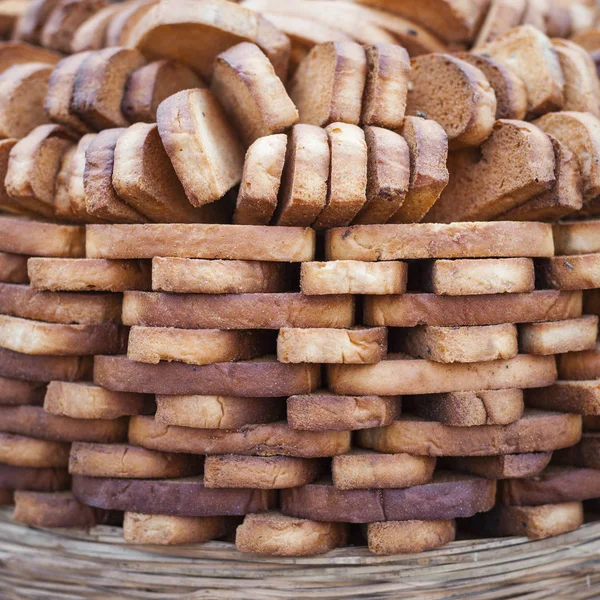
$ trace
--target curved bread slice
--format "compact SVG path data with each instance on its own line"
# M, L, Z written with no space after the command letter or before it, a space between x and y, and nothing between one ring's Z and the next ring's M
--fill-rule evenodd
M11 198L7 191L5 185L0 185L0 207L2 211L17 215L29 215L30 213L24 206L15 199ZM0 140L0 179L3 183L7 172L10 158L10 153L15 145L18 143L18 140L13 138Z
M95 13L84 21L74 30L70 45L70 51L74 54L85 51L100 50L106 46L106 32L113 18L123 9L124 5L120 4L109 4Z
M369 523L367 529L368 546L370 551L378 555L384 555L409 554L432 550L454 541L456 533L456 525L454 520L411 520L409 521L392 521L373 523Z
M0 348L0 376L34 382L46 382L55 380L62 381L74 381L91 377L92 364L89 357L65 356L39 356L23 354Z
M128 46L131 33L137 24L154 5L158 4L158 0L130 0L122 5L122 9L111 21L106 32L106 39L104 47L121 46Z
M52 492L70 488L70 478L68 473L65 469L59 468L49 468L21 467L5 464L0 465L0 487L11 489Z
M23 255L8 253L4 252L0 252L0 281L3 283L28 283L29 279L27 271L27 265L28 257Z
M72 171L75 165L74 161L77 150L77 145L71 145L62 157L59 170L56 176L55 186L54 207L55 215L57 219L76 223L79 219L73 212L71 205L71 200L69 194L69 183Z
M495 39L509 30L521 24L526 10L528 6L528 0L491 0L484 19L479 29L473 46L477 48Z
M24 436L5 433L0 433L0 459L3 464L23 468L45 469L49 468L64 469L68 466L70 443L42 440Z
M560 450L554 454L550 452L541 452L493 456L471 457L457 457L444 460L453 469L492 479L507 479L536 477L546 468L553 457L570 450Z
M585 315L580 318L561 321L526 324L519 325L519 346L522 352L530 354L556 354L594 349L598 335L598 317L594 315Z
M528 391L525 397L527 405L548 410L557 410L586 415L600 415L600 379L589 380L567 381L561 380L557 381L550 387Z
M29 404L34 405L39 405L43 404L46 391L46 387L45 383L23 381L16 379L12 379L5 377L0 377L0 404L9 405Z
M36 44L40 44L40 34L44 24L55 7L58 3L58 0L33 0L22 14L15 25L13 33L13 39Z
M538 270L537 274L542 284L551 288L565 290L576 290L600 288L600 253L593 254L582 254L571 256L556 256L552 258L540 259L537 263Z

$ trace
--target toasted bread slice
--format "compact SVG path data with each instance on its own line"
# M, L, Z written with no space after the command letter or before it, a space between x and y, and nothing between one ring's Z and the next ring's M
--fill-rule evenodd
M580 318L554 322L547 322L519 325L519 346L522 352L530 354L540 354L544 355L587 350L594 348L598 334L598 317L594 315L586 315Z
M27 210L18 200L11 198L6 189L5 185L0 185L0 208L5 212L11 213L15 215L29 215L34 216L36 213ZM0 140L0 181L4 182L8 168L10 158L10 154L13 148L18 142L14 137L8 139Z
M571 256L558 256L546 259L541 259L538 263L538 276L545 287L564 290L576 290L600 288L600 253L594 254L583 254Z
M40 44L40 35L44 25L51 13L58 4L60 0L33 0L29 5L28 9L23 13L16 24L13 34L13 39L38 45Z
M367 537L369 550L378 555L412 554L438 548L455 540L456 532L456 524L454 520L409 520L407 521L392 521L369 523L367 529Z
M307 56L300 63L289 86L290 97L298 108L301 123L325 126L335 122L339 122L357 125L361 117L363 91L366 83L367 63L365 51L360 45L353 42L329 42L313 47Z
M557 410L586 415L600 415L600 380L563 381L559 380L552 386L527 392L525 398L527 406L549 410Z
M596 344L593 348L583 351L568 353L562 355L558 357L559 377L565 380L585 380L600 379L600 344Z
M29 279L27 271L27 263L28 257L23 255L1 252L0 253L0 281L3 283L28 283Z
M224 196L226 192L239 183L241 179L243 166L243 149L234 131L211 91L200 89L180 91L164 101L158 106L157 117L158 129L165 149L192 205L197 206L213 202Z
M243 42L228 49L217 56L215 60L211 85L211 90L228 114L240 136L247 146L251 145L257 138L273 134L284 133L298 121L298 111L267 57L256 44Z
M207 0L200 5L194 0L169 0L153 6L134 28L129 37L129 45L137 48L150 59L171 58L185 63L207 80L211 78L215 57L228 48L238 43L245 41L254 43L267 55L279 77L285 82L289 58L290 46L289 39L268 21L255 12L240 5L222 0ZM211 40L200 49L194 41L198 39Z
M67 471L61 468L45 468L21 467L4 464L0 468L0 480L3 488L51 492L70 488L70 478Z
M480 27L473 45L476 48L492 41L509 30L521 24L528 4L528 0L491 0L484 19ZM524 118L522 117L511 117L514 118Z
M410 180L408 192L404 200L398 209L389 220L390 223L413 223L421 221L436 201L448 183L449 176L446 164L448 153L448 138L441 125L432 120L428 120L418 117L407 116L400 131L408 145L410 160Z
M73 212L71 205L71 199L69 193L69 183L74 165L74 160L77 149L77 145L73 143L63 155L57 175L55 183L54 212L56 219L72 222L79 222L78 218Z
M54 66L62 58L60 54L53 51L26 43L17 41L0 42L0 73L2 73L11 67L25 63L46 63Z
M24 436L0 433L0 459L4 464L24 468L65 468L68 464L70 444L59 442L36 439Z
M523 479L539 475L548 465L553 456L552 452L538 452L534 453L514 454L496 456L476 457L456 457L443 461L454 469L492 479ZM556 456L568 450L561 450L554 454Z
M553 227L553 232L557 255L563 255L586 254L600 252L600 219L596 220L576 221L556 223Z
M104 47L123 46L129 46L129 39L132 32L139 22L154 6L158 4L159 0L129 0L122 5L122 9L112 19L107 29Z
M554 455L554 461L556 464L577 466L587 468L600 468L600 435L597 433L590 433L588 432L583 434L580 442L572 447L561 450ZM588 418L584 417L584 429ZM591 419L597 419L597 417L592 416Z
M86 51L100 50L106 46L106 34L108 27L113 19L123 10L125 5L121 4L109 4L85 20L74 32L70 44L70 50L73 54Z
M24 381L5 377L0 377L0 404L11 405L27 404L36 405L42 405L44 400L44 396L46 392L46 383Z
M286 156L286 151L288 143L288 136L284 134L276 134L257 139L246 151L241 181L232 222L237 224L250 225L267 225L271 219L277 207L278 198ZM287 168L293 172L296 163ZM302 182L311 174L305 173ZM328 153L322 152L328 158Z
M157 60L141 67L132 72L127 81L121 107L124 115L131 123L140 122L156 123L156 113L159 104L168 97L182 90L194 88L201 88L206 86L201 79L190 69L185 65L174 60Z

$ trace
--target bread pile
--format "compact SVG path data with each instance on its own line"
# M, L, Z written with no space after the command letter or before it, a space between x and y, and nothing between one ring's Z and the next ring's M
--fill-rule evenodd
M453 541L457 526L476 535L523 535L538 538L573 530L583 522L582 501L600 496L598 336L600 271L600 152L600 85L591 55L567 37L581 35L596 22L595 8L583 3L424 2L418 12L406 1L351 2L246 0L247 7L225 0L132 0L118 4L97 0L35 0L17 21L12 38L0 46L0 387L0 499L16 503L15 520L43 527L71 527L123 520L124 538L136 544L178 544L230 538L240 551L292 556L316 554L364 540L378 554L420 552Z

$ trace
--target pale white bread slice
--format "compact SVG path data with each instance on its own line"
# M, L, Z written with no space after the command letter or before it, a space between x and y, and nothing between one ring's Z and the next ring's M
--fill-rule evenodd
M277 359L284 363L356 364L370 364L378 362L385 358L387 351L387 330L383 328L362 328L358 327L351 329L304 328L281 328L277 338Z
M28 283L29 279L27 271L27 263L28 257L23 255L1 252L0 253L0 281L4 283Z
M239 190L232 222L237 224L248 225L268 225L277 207L278 198L286 156L286 151L288 143L288 136L284 134L276 134L263 137L258 139L250 145L246 152ZM293 171L296 163L288 166L288 170ZM323 156L328 159L328 153L322 151ZM301 181L306 182L304 176ZM312 172L305 175L310 176Z
M242 146L216 99L209 90L200 89L182 91L168 98L159 105L157 112L158 129L165 149L192 205L197 206L213 202L224 196L226 192L239 183L242 175L244 155Z
M132 32L136 25L145 15L148 11L158 4L159 0L129 0L122 5L122 10L115 15L108 27L106 33L105 47L120 46L129 46L129 39Z
M306 295L351 294L368 294L376 295L403 294L406 290L408 271L408 264L397 261L391 261L375 263L346 260L337 261L311 262L301 264L300 285L302 293Z
M38 63L47 63L51 65L55 64L62 58L60 54L45 48L18 41L2 41L0 44L0 74L9 68L20 64L33 62Z
M347 524L315 521L286 516L276 512L269 512L261 514L246 515L242 524L236 529L236 549L241 552L292 557L320 555L345 545L347 535Z
M525 86L521 78L505 66L486 55L479 55L466 52L454 53L455 57L476 67L485 75L496 96L496 119L524 119L527 111L527 96Z
M525 11L521 23L523 25L530 25L549 35L548 31L550 12L550 6L553 0L527 0Z
M549 137L533 124L520 121L503 119L496 121L492 134L482 145L480 149L464 150L454 154L449 162L450 182L426 216L426 220L432 222L472 221L492 219L550 189L555 182L553 145Z
M330 178L332 151L329 145L327 131L314 125L299 124L294 126L287 140L287 146L279 190L277 207L273 220L274 224L289 226L311 226L323 210L327 203ZM245 177L251 176L247 169ZM240 194L244 193L242 188Z
M137 289L146 290L151 288L150 265L142 261L126 260L48 258L34 257L28 261L27 267L32 289L38 290L61 291L98 291L121 292L128 289Z
M397 348L408 355L441 363L471 363L514 358L518 354L517 333L516 325L510 324L501 324L499 325L454 327L419 326L406 330L391 340L392 347Z
M340 122L358 125L361 117L363 91L365 87L367 68L367 61L364 48L356 42L329 42L314 46L309 53L300 63L289 85L290 96L298 109L301 123L307 123L320 126L325 126L331 123Z
M486 390L455 392L409 397L406 403L407 411L426 420L436 421L448 425L460 427L469 427L487 425L507 425L520 419L523 415L524 407L523 392L519 389L499 389L495 390Z
M561 255L568 255L587 254L600 252L600 219L595 220L573 221L560 222L553 225L553 233L556 250L556 254Z
M315 251L315 232L307 228L268 227L236 225L168 224L155 224L142 227L127 225L101 226L88 226L86 236L87 256L91 258L139 258L170 257L239 260L252 260L272 262L301 262L313 260ZM0 250L13 251L8 248L3 248L0 241Z
M21 138L25 136L36 127L48 122L48 118L44 110L44 101L47 93L48 83L53 66L46 63L26 63L8 68L0 76L0 138Z
M48 217L54 216L55 211L54 205L56 189L56 179L61 167L63 156L68 150L74 147L74 140L69 131L59 125L41 125L33 130L16 144L11 150L4 183L6 190L10 197L20 204L27 210Z
M3 212L11 213L15 215L30 215L34 217L35 213L29 211L20 203L15 199L11 198L6 189L5 185L0 185L0 207ZM10 158L10 153L14 147L18 142L17 138L0 139L0 181L4 182L8 167Z
M109 2L108 0L59 0L56 6L49 15L43 26L40 35L40 41L42 46L64 53L70 53L73 36L81 24L100 10L107 6Z
M152 260L152 289L156 291L186 293L220 294L284 292L289 289L289 271L285 264L256 261L190 259L182 258L163 258L157 257Z
M497 104L495 93L484 73L477 67L454 56L447 54L430 54L412 58L406 111L408 115L424 117L438 122L444 129L448 137L450 148L469 146L478 146L491 135L495 120Z
M572 2L569 0L556 0L558 5L567 8L571 20L570 35L571 38L582 33L589 32L594 25L597 17L596 8L593 4L585 1L579 2ZM575 42L583 46L579 41Z
M408 144L410 161L410 179L409 188L404 200L397 211L391 217L388 222L393 223L412 223L421 221L436 201L448 183L449 175L446 163L448 155L448 139L443 127L433 120L428 120L418 117L407 116L399 132Z
M110 221L138 223L142 223L147 221L146 217L137 211L119 197L112 183L112 179L116 142L125 129L116 128L102 130L92 139L85 151L85 165L83 175L83 185L86 211L93 216Z
M156 113L159 104L168 97L182 90L205 87L204 83L189 67L175 60L157 60L141 67L132 72L127 81L121 107L124 115L131 122L145 122L152 123L156 122Z
M588 350L594 348L598 334L598 317L594 315L585 315L580 318L561 321L526 324L519 325L519 347L522 352L530 354L540 354L545 355Z
M568 38L572 31L572 11L569 10L568 4L583 4L578 2L566 3L560 0L528 0L527 10L523 18L522 24L531 23L550 37L563 38Z
M569 381L559 380L553 385L546 388L533 390L527 393L525 399L527 404L534 407L552 410L557 410L586 415L600 415L600 379L589 380Z
M135 49L118 47L104 49L92 52L83 62L77 71L71 101L71 109L85 122L94 129L100 130L115 127L126 127L129 123L121 109L126 81L131 73L143 65L145 61L141 53Z
M336 393L341 394L411 395L461 391L512 388L527 388L551 385L557 379L556 365L553 357L522 355L506 360L498 360L486 362L445 364L427 360L413 358L404 354L389 354L386 360L370 365L329 365L327 368L329 388Z
M409 520L407 521L389 521L369 523L366 528L368 545L369 550L375 554L382 555L413 554L435 549L454 541L456 536L456 524L454 520L433 520L429 521L419 520Z
M527 109L529 115L540 115L550 111L560 110L564 102L564 78L558 57L548 37L542 32L531 25L524 25L510 30L488 43L475 49L477 54L487 54L493 59L510 69L522 79L526 87L528 100Z
M227 220L226 207L220 202L201 207L195 207L191 205L164 149L156 124L136 123L125 130L118 137L114 151L114 161L112 173L112 184L119 197L135 210L154 222L216 222Z
M290 40L268 21L252 10L225 0L164 0L151 8L134 28L129 37L128 44L138 48L148 59L170 58L182 61L209 81L212 74L214 60L216 56L231 46L244 41L255 43L268 57L280 78L285 82L290 50ZM195 41L199 39L206 40L200 49Z
M564 290L579 290L600 288L600 253L593 254L582 254L570 256L556 256L552 258L540 259L537 265L538 269L537 274L542 284L546 287Z
M484 45L488 42L492 41L509 30L521 24L527 6L528 0L491 0L483 21L480 27L473 45L474 48Z
M410 164L410 152L408 144L402 136L395 132L381 127L365 126L364 130L367 147L367 186L366 191L367 201L352 222L356 224L384 223L399 210L409 191L411 173Z
M572 111L567 111L547 114L535 121L536 125L546 133L553 136L566 146L575 156L579 164L583 186L583 196L584 204L590 202L600 194L600 120L592 114Z
M0 460L6 464L19 467L40 468L65 468L68 464L70 444L66 443L31 438L24 436L5 433L0 433Z
M70 44L70 51L74 54L81 52L103 49L106 45L106 32L112 20L127 4L109 4L85 20L74 32Z
M316 229L326 229L339 226L349 225L367 201L366 191L367 187L368 161L367 145L364 132L359 126L337 122L327 126L326 131L328 136L331 155L329 173L329 180L325 207L321 211L313 225Z
M547 467L553 457L553 452L537 452L533 453L514 454L482 457L457 457L444 460L446 464L457 470L492 479L523 479L537 476ZM557 455L565 451L558 451Z
M211 90L225 110L243 141L248 146L258 138L271 134L284 133L298 121L298 110L288 95L283 83L276 73L270 61L257 45L245 41L228 49L217 56L215 60L211 85Z
M38 45L40 44L40 34L43 27L50 14L58 3L58 0L32 0L29 5L28 9L21 15L16 24L12 35L13 39Z
M349 228L338 228L328 231L326 237L326 252L327 260L384 261L408 259L457 258L546 257L555 255L551 225L539 223L485 222L438 224L399 224L354 226Z

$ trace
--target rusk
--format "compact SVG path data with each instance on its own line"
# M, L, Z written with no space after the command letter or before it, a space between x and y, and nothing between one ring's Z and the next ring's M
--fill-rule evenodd
M545 355L588 350L594 348L598 334L598 317L594 315L585 315L580 318L552 322L525 324L519 325L519 347L522 352L530 354L541 354Z
M553 456L552 452L534 452L536 453L515 454L496 456L474 457L457 457L444 460L453 469L492 479L507 479L536 477L547 467ZM562 450L554 454L555 457L566 450Z
M27 270L27 265L28 257L22 255L3 252L0 252L0 281L3 283L28 283L29 281Z
M454 520L411 520L407 521L393 521L369 523L367 527L367 537L369 550L377 555L404 554L412 554L434 549L454 541L456 533L456 525Z
M556 250L556 255L575 255L595 253L600 252L600 219L592 220L560 222L553 225L553 233Z
M39 405L43 404L46 391L46 383L24 381L5 377L0 377L0 404L7 405L17 405L24 404Z
M37 382L46 382L54 380L61 381L71 381L84 379L91 376L92 363L90 357L67 356L38 356L18 353L0 347L0 376L15 379Z
M551 288L565 290L576 290L600 288L600 253L593 254L582 254L571 256L557 256L537 261L537 274L542 284Z
M556 410L587 415L600 415L600 379L592 380L568 381L558 380L552 386L526 392L525 400L527 405L548 410Z
M600 379L600 344L597 344L588 350L577 352L567 353L558 357L558 363L559 377L564 380L587 380Z
M595 469L600 468L600 434L596 432L592 433L588 432L584 432L579 443L569 448L566 448L554 454L554 464L568 465Z
M49 468L66 469L68 463L70 447L68 443L36 439L24 436L5 433L0 433L0 461L5 464L17 467L41 469Z
M70 487L70 478L67 469L47 467L45 468L25 467L21 467L4 464L0 465L0 488L2 488L49 492L67 489Z

